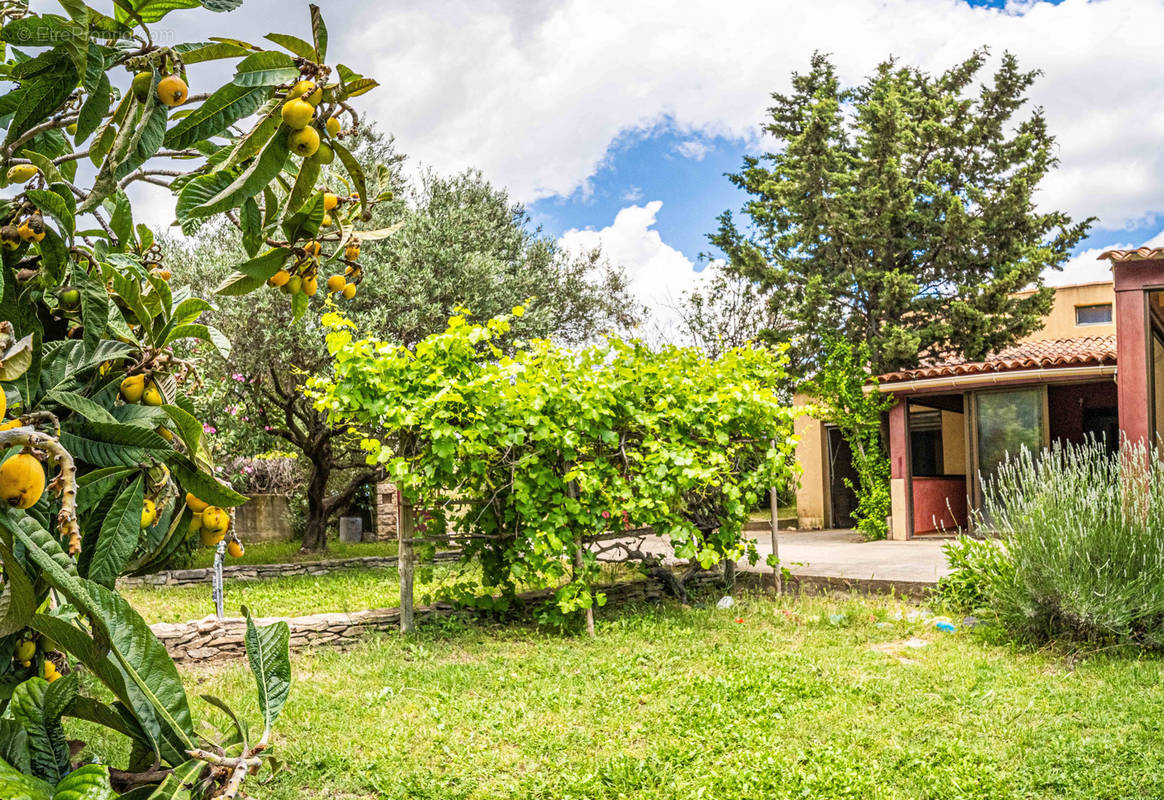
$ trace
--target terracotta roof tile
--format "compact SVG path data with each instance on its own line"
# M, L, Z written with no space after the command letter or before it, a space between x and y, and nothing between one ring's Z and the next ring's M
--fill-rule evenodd
M1145 260L1164 259L1164 247L1151 248L1147 247L1141 247L1136 249L1114 249L1105 251L1099 255L1098 260L1109 260L1116 263L1120 263Z
M926 363L915 369L898 371L880 376L879 383L892 383L923 379L1036 369L1107 365L1116 363L1116 336L1101 336L1022 342L992 354L982 361L972 361L956 358Z

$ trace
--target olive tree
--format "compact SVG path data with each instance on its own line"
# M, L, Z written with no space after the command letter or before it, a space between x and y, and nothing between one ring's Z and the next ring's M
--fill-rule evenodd
M607 264L598 251L577 255L561 251L553 240L532 230L523 208L474 170L446 177L427 172L412 186L404 180L399 169L402 159L389 138L367 134L358 153L381 196L393 198L377 206L372 223L386 235L361 241L361 263L376 277L361 284L359 293L344 305L344 313L378 338L408 345L444 328L447 318L462 306L487 316L502 313L535 294L540 299L516 327L522 335L579 343L604 331L624 329L638 318L621 270ZM222 421L235 445L258 450L289 447L300 454L306 477L307 510L302 545L304 551L326 550L329 525L347 511L360 488L385 476L379 465L368 466L349 425L331 420L302 391L305 376L330 374L332 359L315 318L298 319L279 295L225 298L208 317L234 345L229 357L210 358L202 403L229 407L233 413ZM178 258L199 265L190 271L190 281L207 284L220 280L233 258L229 228L220 226L188 241L170 244ZM341 175L332 178L339 192Z

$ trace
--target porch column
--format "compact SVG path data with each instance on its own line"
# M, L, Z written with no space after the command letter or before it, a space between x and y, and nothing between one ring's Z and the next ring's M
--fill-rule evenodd
M1152 440L1152 408L1150 330L1146 290L1164 287L1164 253L1153 253L1151 257L1117 260L1118 256L1112 252L1115 298L1115 316L1117 337L1118 395L1119 426L1122 434L1132 443Z
M889 442L891 473L890 485L892 514L889 527L889 538L893 540L906 540L912 537L912 511L910 499L910 487L909 440L907 410L907 401L899 400L889 411Z

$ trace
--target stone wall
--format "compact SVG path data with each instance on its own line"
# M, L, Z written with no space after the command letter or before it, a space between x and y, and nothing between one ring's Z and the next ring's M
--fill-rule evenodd
M235 530L244 543L276 541L290 541L294 536L290 516L289 498L283 495L262 494L249 496L248 502L235 510Z
M182 623L157 623L150 627L176 662L202 662L245 657L245 620L241 618L226 618L220 622L210 615L202 620ZM390 632L399 631L399 608L387 608L345 613L326 613L293 618L281 617L255 619L257 625L264 625L279 621L286 621L290 629L290 647L294 650L310 647L346 647L365 634L377 631ZM608 605L637 601L656 601L662 599L664 592L660 584L652 580L639 580L599 587L606 593ZM459 611L450 604L440 603L432 606L417 607L414 614L418 623L426 617L451 615ZM526 602L535 603L550 597L550 589L522 594ZM688 586L714 581L719 577L709 573L689 579Z
M228 617L220 622L211 616L201 620L182 623L157 623L150 627L176 662L192 663L245 657L245 619ZM255 620L260 625L280 621L286 621L290 629L290 646L294 650L310 647L346 647L368 632L398 632L400 611L397 607L345 613L328 613L290 618L265 618ZM862 592L874 594L889 593L899 596L912 594L893 582L802 577L793 577L786 590L793 593L820 594ZM662 585L652 578L597 587L607 595L607 608L630 602L659 601L666 596ZM414 609L417 622L427 617L474 613L443 603ZM736 573L736 587L728 591L734 593L742 589L754 590L765 583L766 577L753 573ZM702 572L690 577L686 583L688 590L720 584L721 576L716 572ZM522 594L522 598L530 605L545 600L552 594L550 589Z
M396 556L385 556L327 560L314 562L256 565L243 565L223 566L224 581L250 581L304 575L316 576L347 569L395 568L398 564ZM137 577L121 578L118 586L128 587L148 585L157 586L178 586L204 584L208 585L212 582L213 568L200 568L184 570L173 570ZM437 562L451 562L460 558L460 551L440 551L435 554L433 560Z

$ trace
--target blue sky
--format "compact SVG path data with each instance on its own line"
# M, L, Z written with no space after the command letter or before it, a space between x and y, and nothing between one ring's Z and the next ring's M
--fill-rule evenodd
M695 259L699 253L713 250L705 236L716 228L716 216L726 209L737 210L746 195L731 184L725 174L737 171L749 149L743 139L686 135L677 132L672 125L663 122L656 131L625 133L612 144L602 165L584 187L567 196L541 199L529 205L532 222L557 237L571 229L599 229L609 224L621 208L648 200L661 200L663 204L654 227L667 243Z
M706 136L677 129L673 119L667 118L647 129L628 131L617 136L610 144L602 160L584 186L570 193L536 200L528 206L533 224L558 237L572 229L598 230L610 224L620 209L650 199L663 202L653 227L666 243L692 258L698 271L706 265L698 254L721 255L707 241L707 234L716 229L716 217L726 209L737 214L747 195L731 184L726 175L738 171L745 155L762 152L762 148L742 137ZM1160 221L1153 216L1156 209L1144 209L1146 218L1137 222L1098 220L1092 234L1074 250L1079 254L1110 243L1113 234L1129 242L1144 242L1160 232ZM967 6L999 10L1007 8L1007 0L964 0ZM1047 6L1059 6L1064 0L1047 0ZM763 120L756 119L757 130Z
M1044 72L1032 91L1059 143L1060 168L1045 182L1037 200L1041 207L1101 221L1056 282L1104 279L1105 271L1094 259L1102 247L1164 243L1164 79L1164 49L1143 44L1145 31L1164 30L1163 0L975 0L634 0L400 0L390 3L330 0L323 6L330 30L332 56L381 81L381 88L358 99L362 111L395 137L412 164L447 173L474 167L526 205L534 222L569 247L601 246L611 260L625 267L642 301L659 308L700 283L698 256L720 212L738 209L743 199L723 175L737 170L745 153L762 151L759 130L772 91L786 91L791 72L804 69L815 50L831 53L843 81L855 84L889 55L933 72L947 68L987 44L994 56L1013 51L1024 66ZM242 8L220 16L198 15L198 23L154 34L196 38L223 32L257 41L269 29L306 36L306 12L291 15L286 0L246 0ZM163 225L171 218L172 201L161 197L149 206Z

